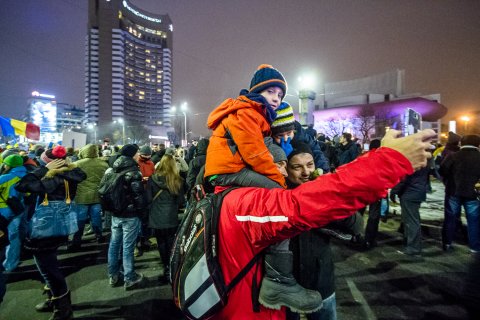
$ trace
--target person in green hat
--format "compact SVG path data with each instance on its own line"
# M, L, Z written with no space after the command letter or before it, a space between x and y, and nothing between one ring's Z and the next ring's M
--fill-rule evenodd
M14 185L26 174L26 169L23 165L23 158L17 154L12 154L3 159L4 172L0 177L0 232L6 239L0 241L0 272L0 304L3 299L6 289L6 280L3 274L3 270L11 271L15 269L19 263L21 245L21 241L19 233L19 227L22 220L23 212L19 214L12 211L5 201L9 198L14 197L23 198L21 194L14 189ZM9 242L9 246L4 246Z

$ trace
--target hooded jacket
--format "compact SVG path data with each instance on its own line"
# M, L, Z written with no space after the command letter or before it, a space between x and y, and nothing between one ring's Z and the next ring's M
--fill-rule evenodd
M150 202L149 220L148 227L155 229L164 229L177 227L179 223L178 217L179 207L184 204L184 197L183 188L180 188L180 191L178 195L171 194L167 186L165 177L155 174L148 180L146 190L148 204ZM163 191L153 201L153 199L161 189Z
M379 148L338 169L336 173L324 175L315 180L304 184L292 190L256 188L252 187L234 189L224 198L219 219L218 256L225 281L227 285L254 256L270 245L292 237L304 231L325 225L333 220L345 218L351 215L357 210L386 195L387 189L393 187L405 175L413 173L413 169L409 161L401 154L389 148ZM285 309L279 310L267 309L260 305L260 313L252 312L251 288L256 267L253 267L241 281L230 292L228 303L213 319L247 319L251 320L268 319L286 319ZM255 280L260 283L262 276L261 267Z
M267 119L268 112L265 108L264 104L254 101L243 95L235 99L229 98L217 107L209 116L207 122L208 128L214 130L211 137L206 158L205 177L207 177L218 174L226 174L235 173L247 167L258 173L267 177L286 188L285 179L276 167L270 154L263 141L263 137L270 135L270 124Z
M77 190L77 195L74 201L78 204L96 204L100 202L98 191L100 181L108 168L108 164L98 157L98 147L92 144L88 144L79 151L79 160L75 162L76 166L81 169L86 173L87 177L84 181L79 184Z
M140 155L138 158L137 162L138 164L143 177L151 177L155 170L155 165L151 158L144 158Z

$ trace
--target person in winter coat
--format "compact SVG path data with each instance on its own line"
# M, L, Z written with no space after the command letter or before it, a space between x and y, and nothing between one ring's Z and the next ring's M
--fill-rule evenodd
M186 183L189 191L194 187L197 176L201 169L205 165L206 159L207 149L209 144L209 140L205 138L200 140L197 144L195 156L192 158L189 164L189 169L187 174ZM189 194L189 192L186 193Z
M111 237L108 252L108 268L109 282L110 286L114 287L118 285L120 280L120 271L122 265L123 267L124 290L130 290L143 281L143 274L135 272L134 259L134 251L137 238L140 228L140 218L144 213L147 207L145 197L145 191L142 179L142 175L137 164L133 158L137 154L138 146L132 144L128 144L123 146L120 152L120 157L115 161L111 170L116 173L121 173L125 174L125 186L127 195L121 195L126 197L129 202L126 208L120 212L112 212ZM106 176L110 173L107 169ZM120 251L122 251L122 255L120 257Z
M140 170L142 174L144 185L145 185L155 170L155 165L151 159L152 153L150 146L146 145L139 148L138 155L134 158L137 162L139 166ZM141 219L141 226L139 235L135 251L135 257L143 256L143 251L149 249L151 245L150 241L147 239L151 236L151 232L148 228L146 219L148 218L145 214Z
M263 64L259 67L253 76L249 90L242 90L241 95L236 100L227 99L209 115L207 122L209 127L213 132L209 145L205 167L205 177L211 185L228 186L236 185L247 187L286 188L285 178L273 162L264 139L270 137L270 127L277 115L275 110L279 108L287 89L286 82L282 74L271 66ZM310 306L320 304L321 298L318 293L303 288L296 283L294 278L291 274L273 278L271 273L267 273L259 292L259 302L270 308L279 308L283 306L306 312L310 311ZM288 248L288 239L283 242L269 248L270 255L289 255ZM271 259L275 262L289 262L285 259ZM288 293L281 296L277 294L278 290ZM282 270L283 266L272 266L276 270ZM284 283L282 279L290 279Z
M333 253L330 244L330 236L321 229L313 229L299 235L292 240L292 249L295 261L296 276L300 284L308 289L317 290L322 295L323 299L322 304L317 306L318 310L306 315L307 319L336 320L336 304L334 270ZM294 150L291 153L288 159L287 170L288 175L287 182L289 189L294 189L303 184L317 178L313 175L315 168L313 154L309 146L303 143L293 143ZM288 312L287 319L292 320L300 319L299 314L296 314ZM338 221L342 221L354 216L351 216Z
M377 241L378 229L381 215L382 205L382 200L388 203L388 197L385 201L385 198L376 201L370 204L369 205L368 214L368 218L365 230L364 249L368 250L372 248L377 246ZM381 146L381 140L377 139L370 140L369 151L375 150Z
M19 214L15 214L6 203L6 200L10 197L18 197L22 203L23 201L23 195L15 190L14 185L28 172L23 164L23 158L17 154L12 154L5 158L3 162L4 168L4 172L0 177L0 215L1 215L10 222L8 226L8 239L10 243L6 249L6 259L0 261L7 272L11 272L17 267L20 261L21 242L22 242L20 235L21 224L23 220L23 213Z
M229 283L247 264L257 254L272 244L294 236L313 228L324 226L332 220L346 218L359 209L386 195L388 189L397 184L400 179L420 168L426 166L427 158L432 155L425 151L436 134L433 130L425 130L413 135L397 139L400 131L390 130L383 139L382 147L339 169L337 173L324 175L312 181L307 182L292 190L257 188L240 188L233 190L226 195L222 203L218 229L218 257L225 282ZM212 319L284 320L286 316L286 309L274 310L259 306L259 312L254 312L253 307L258 302L252 299L253 280L258 285L263 276L262 268L256 268L263 262L258 262L230 292L228 303ZM221 188L217 187L217 192L221 192Z
M41 156L42 162L46 163L45 167L41 167L32 172L25 175L17 184L15 188L18 191L24 193L32 193L40 202L47 197L48 201L65 201L67 198L67 192L65 182L68 181L68 192L70 199L74 200L76 193L78 184L87 178L84 171L72 164L68 164L66 160L67 153L63 146L57 146L52 149L46 150ZM57 253L58 247L67 242L68 236L53 237L38 239L30 239L27 234L24 245L25 248L33 253L34 260L39 271L46 285L45 289L49 298L45 303L36 306L36 310L43 311L51 310L53 304L53 317L50 319L59 320L73 319L73 314L71 304L70 293L65 278L60 269Z
M164 273L159 279L161 284L166 284L169 280L169 254L173 245L175 233L179 224L178 217L179 207L184 205L185 201L183 190L183 181L177 168L175 159L170 155L165 155L161 160L154 173L148 181L146 189L147 200L150 204L148 220L148 225L154 232L157 242L158 249L164 269Z
M18 265L20 260L21 242L19 229L23 216L23 212L19 214L12 211L5 201L10 197L16 197L23 203L23 195L19 193L14 189L14 185L27 173L26 169L23 165L23 160L21 156L17 154L11 154L3 160L5 172L0 177L0 232L8 239L9 245L7 246L0 245L0 304L6 292L6 279L3 273L4 270L9 271L13 271Z
M151 148L147 145L146 145L139 148L139 155L137 159L137 162L140 168L140 170L144 179L144 180L148 180L149 177L154 173L155 169L155 164L151 161L152 152Z
M401 253L410 256L417 257L421 256L422 248L421 222L419 209L422 202L426 201L427 186L429 177L429 168L425 167L408 176L393 188L390 193L390 198L394 203L397 195L400 199L401 211L401 217L404 228L403 236L404 240L405 248L399 251Z
M352 135L349 133L344 133L340 136L339 143L337 149L337 167L350 162L354 160L358 157L359 153L358 145L352 140Z
M75 251L81 248L81 240L86 222L89 219L98 243L104 241L102 234L103 229L101 212L102 210L98 193L99 184L109 166L106 162L99 158L99 153L97 145L88 144L79 150L79 160L75 162L76 166L84 171L87 175L87 179L79 184L77 190L77 195L75 201L79 229L74 235L71 243L68 247L70 251Z
M472 253L476 253L480 252L480 201L475 190L475 185L480 179L480 135L466 135L460 141L461 146L459 151L448 156L444 160L441 164L439 172L442 176L446 185L446 193L449 197L448 201L449 211L445 210L445 218L442 230L442 234L443 250L448 251L453 249L453 244L456 222L461 213L461 208L464 208L467 221L468 236L470 249Z
M222 179L227 175L235 174L238 178L238 185L250 185L261 186L269 188L286 187L285 180L274 164L266 146L263 142L263 138L270 135L270 125L276 117L275 110L280 104L286 93L287 86L283 75L270 65L263 64L259 66L251 81L249 90L242 90L236 99L229 98L223 102L211 112L207 120L207 125L213 132L210 141L206 159L205 172L206 179L217 185L222 185Z

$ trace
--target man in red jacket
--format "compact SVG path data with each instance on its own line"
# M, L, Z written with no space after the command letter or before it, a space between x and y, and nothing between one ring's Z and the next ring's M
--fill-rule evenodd
M221 210L219 225L219 259L227 285L255 255L270 245L292 237L309 229L323 226L334 220L345 218L366 205L386 195L387 189L393 187L404 177L425 166L431 154L427 150L435 133L430 129L402 138L398 138L399 132L391 129L382 141L382 147L361 157L346 165L336 173L322 176L313 181L305 183L293 190L256 188L250 187L235 189L225 197ZM258 285L263 276L257 265L230 292L228 304L213 319L221 319L249 320L256 319L286 319L285 308L277 311L260 306L260 312L253 312L252 294L252 282L255 276Z

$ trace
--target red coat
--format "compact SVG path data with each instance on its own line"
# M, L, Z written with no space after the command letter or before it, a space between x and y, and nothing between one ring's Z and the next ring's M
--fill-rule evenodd
M213 130L207 151L205 169L205 177L217 174L222 174L235 173L248 166L253 170L267 177L286 188L285 179L274 163L272 157L265 144L263 138L270 135L270 126L265 117L265 112L261 104L251 100L244 96L240 96L236 99L227 99L213 111L209 116L207 122L208 127ZM238 149L235 153L232 153L225 137L227 127Z
M155 168L155 164L149 159L145 159L140 156L139 157L137 162L138 164L143 177L149 177L154 174Z
M227 285L239 271L259 252L270 245L294 236L304 231L326 225L333 220L346 218L359 209L386 195L387 189L393 187L405 176L414 172L409 160L394 150L386 148L379 148L339 168L336 173L323 175L292 190L253 188L241 188L231 191L225 198L221 210L219 226L219 259ZM224 320L286 319L285 310L273 310L262 307L260 313L253 313L251 301L251 285L255 267L231 291L227 306L213 319ZM258 284L263 275L258 271Z

